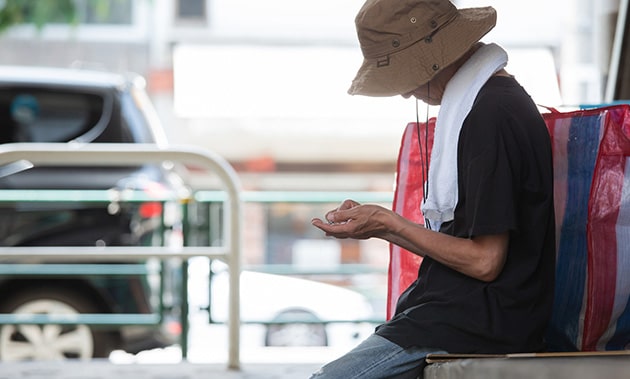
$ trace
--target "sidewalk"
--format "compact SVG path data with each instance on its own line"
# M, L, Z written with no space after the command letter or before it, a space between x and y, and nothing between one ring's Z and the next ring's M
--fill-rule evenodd
M321 366L316 363L243 363L240 370L229 370L225 364L186 363L159 364L149 363L116 364L106 360L92 360L94 361L36 362L0 363L0 379L227 379L306 379ZM425 379L592 379L630 379L630 356L613 357L564 358L488 359L463 359L445 363L433 363L425 371Z
M86 362L34 362L0 363L0 379L215 379L306 379L321 366L313 363L283 364L243 364L240 370L229 370L225 364L203 364L187 363L165 364L114 364L107 360L94 360Z

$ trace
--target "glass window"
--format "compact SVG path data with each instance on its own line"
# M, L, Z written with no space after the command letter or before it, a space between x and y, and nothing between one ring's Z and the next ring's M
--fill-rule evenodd
M132 23L132 0L100 0L96 1L92 0L76 0L77 7L78 19L80 23L87 24L116 24L123 25Z
M9 89L0 89L0 117L2 125L2 133L0 142L67 142L84 134L97 125L102 115L104 102L102 97L91 94L66 93L59 91L52 92L39 89Z
M24 22L38 24L42 22L49 23L66 23L74 21L76 15L76 21L81 24L108 24L127 25L132 23L132 0L74 0L74 9L71 2L61 2L43 1L27 3L21 6L24 16Z
M177 19L181 21L198 20L205 20L206 16L206 0L177 0L176 15Z

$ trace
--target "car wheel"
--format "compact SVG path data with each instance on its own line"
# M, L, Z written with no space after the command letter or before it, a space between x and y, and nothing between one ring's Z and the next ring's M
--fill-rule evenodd
M109 334L102 332L96 332L86 325L1 325L0 330L0 361L42 360L86 359L108 356L111 349ZM0 309L1 313L64 314L95 313L94 308L86 301L77 295L64 292L40 291L25 291L15 295L1 304Z
M327 346L327 336L325 324L316 322L320 320L316 316L309 312L304 310L291 310L283 313L274 318L273 322L280 322L277 324L271 324L267 326L265 342L265 346ZM294 320L297 322L289 322ZM307 322L299 322L301 321L309 321Z

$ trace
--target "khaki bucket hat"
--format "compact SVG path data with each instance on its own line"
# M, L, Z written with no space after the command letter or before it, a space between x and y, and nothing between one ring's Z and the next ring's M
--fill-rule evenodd
M364 60L348 92L352 95L379 96L393 96L407 93L430 81L439 71L453 63L462 56L478 41L496 25L496 12L494 8L488 7L457 9L449 0L367 0L357 15L355 20L358 37Z

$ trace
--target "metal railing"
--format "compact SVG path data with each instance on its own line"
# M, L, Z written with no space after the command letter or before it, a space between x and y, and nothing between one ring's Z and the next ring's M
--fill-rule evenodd
M138 165L168 161L191 164L206 169L218 177L224 186L227 205L224 220L225 243L220 246L181 246L85 247L66 246L62 247L0 247L0 258L20 262L30 259L44 259L48 262L93 262L97 261L126 262L150 258L180 258L185 259L198 256L224 260L227 264L230 275L229 287L228 358L228 369L240 369L240 315L239 292L242 221L242 211L240 183L235 171L221 156L209 151L191 147L173 147L163 148L150 144L98 144L72 145L64 143L21 143L0 145L0 166L6 169L35 166L119 166ZM95 323L110 322L99 315L86 315L63 319L62 322L73 323L87 321ZM187 304L187 282L183 281L183 303ZM46 322L46 320L32 319L33 323ZM182 336L186 345L186 341L185 331ZM2 315L0 321L4 320L6 315ZM186 347L182 346L184 357Z
M361 203L376 203L390 206L393 201L393 191L326 191L292 190L287 191L277 190L252 191L244 190L241 194L241 199L244 204L251 203L260 204L293 203L317 205L324 204L337 205L348 198ZM284 276L319 277L316 281L325 281L320 278L327 276L349 276L365 274L387 275L387 267L375 267L369 264L353 264L345 263L329 267L305 267L292 264L265 263L256 265L247 265L241 268L244 270ZM375 316L358 319L336 319L322 320L308 316L292 315L290 318L267 320L241 320L241 324L277 325L288 324L346 324L351 323L358 324L363 323L380 324L385 321L385 317ZM212 190L198 190L193 193L193 202L199 204L222 204L226 199L225 193ZM210 323L221 323L209 316ZM210 305L206 308L201 308L210 312Z

